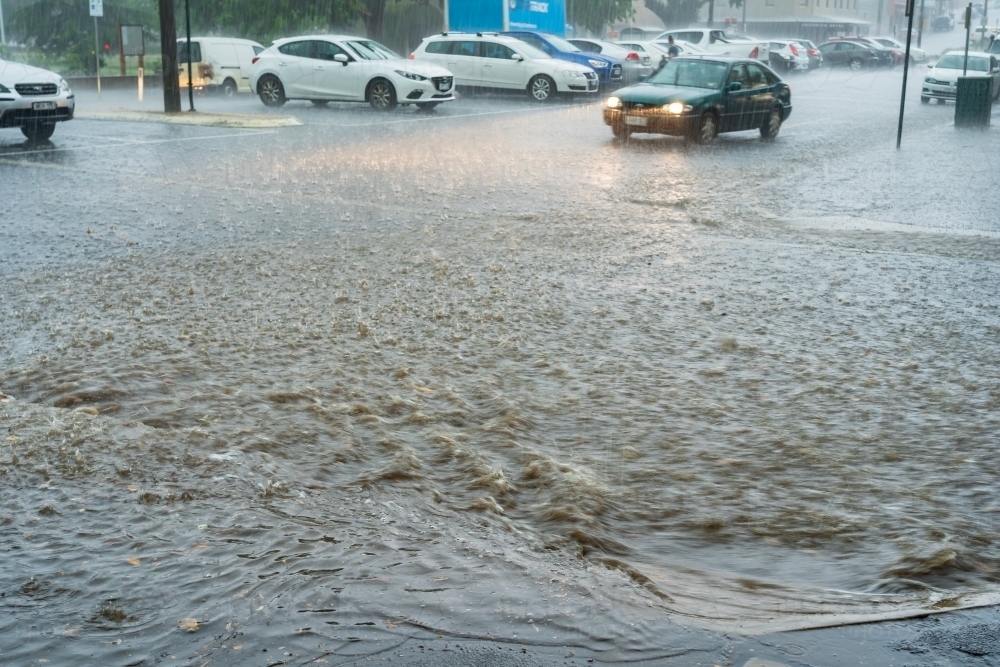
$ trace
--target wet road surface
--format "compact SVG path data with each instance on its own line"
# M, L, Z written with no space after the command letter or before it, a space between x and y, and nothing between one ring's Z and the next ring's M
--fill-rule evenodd
M614 142L596 104L529 105L519 98L469 97L430 114L293 103L279 111L304 121L301 127L251 131L77 120L59 127L50 145L28 146L14 131L0 134L0 276L0 389L15 399L0 404L2 657L5 663L199 664L346 664L363 655L404 661L392 649L457 641L484 665L511 648L516 660L674 660L659 664L741 664L755 654L807 664L841 664L823 642L860 642L867 629L769 635L773 631L954 608L996 593L1000 376L997 200L999 131L955 132L952 106L910 104L902 152L894 151L899 72L818 72L790 79L795 110L773 145L750 133L726 135L706 149L661 136ZM931 619L870 639L864 651L902 665L974 655L936 640ZM199 108L263 114L257 102L198 99ZM968 627L996 627L988 610L969 613ZM805 636L807 650L777 649Z

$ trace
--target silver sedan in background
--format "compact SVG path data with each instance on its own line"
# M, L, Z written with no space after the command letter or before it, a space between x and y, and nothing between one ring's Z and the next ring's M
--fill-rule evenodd
M621 44L593 39L568 39L569 42L586 52L595 53L616 59L622 62L622 85L631 85L638 82L651 74L656 64L649 56L628 48Z

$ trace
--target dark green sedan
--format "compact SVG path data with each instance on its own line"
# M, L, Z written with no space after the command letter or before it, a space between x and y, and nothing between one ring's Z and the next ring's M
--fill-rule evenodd
M756 60L686 56L675 57L643 83L620 89L605 102L604 119L616 137L623 140L633 133L652 133L683 136L701 143L710 143L719 133L759 129L762 139L774 139L792 110L789 87L771 70Z

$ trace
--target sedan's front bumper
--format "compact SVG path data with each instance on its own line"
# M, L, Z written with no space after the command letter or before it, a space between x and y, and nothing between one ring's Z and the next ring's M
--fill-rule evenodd
M604 116L604 122L609 126L628 130L633 133L649 133L682 136L689 134L697 127L699 116L694 114L670 114L658 108L647 110L605 108L603 112Z
M947 82L943 82L931 83L925 80L922 85L921 97L925 97L950 100L955 100L957 95L957 85L952 85Z
M70 92L66 93L62 92L56 95L42 95L38 96L30 95L23 96L12 90L8 93L0 93L0 128L7 128L49 124L71 120L75 110L75 96Z
M393 83L396 88L399 103L405 103L442 102L455 100L455 85L453 76L439 76L417 81L397 75L393 79Z

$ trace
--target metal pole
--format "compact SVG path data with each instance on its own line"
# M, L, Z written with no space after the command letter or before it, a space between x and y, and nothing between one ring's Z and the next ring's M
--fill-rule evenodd
M881 25L882 24L883 4L884 0L879 0L878 6L876 34L881 36L882 32ZM746 0L743 1L746 2ZM895 35L892 36L895 37Z
M192 54L191 43L191 30L190 23L189 0L185 0L186 38L187 36L187 67L188 83L189 103L190 111L194 112L193 87Z
M970 2L966 8L965 19L965 25L967 33L965 44L965 52L963 66L963 76L967 75L968 54L971 29L971 11L972 5Z
M164 112L169 113L176 113L181 111L181 104L177 57L177 31L176 26L174 0L159 0L159 9L162 67L162 79L164 103Z
M924 8L925 0L921 0L920 5L920 20L918 28L918 48L922 46L922 34L924 27Z
M502 30L505 32L510 30L509 9L509 3L505 0L502 3Z
M100 61L100 53L98 31L98 25L97 18L95 15L94 20L95 42L95 59L97 78L97 91L100 97L101 93Z
M708 26L709 28L713 27L714 19L714 8L715 0L708 0L709 7L708 18Z
M914 12L913 7L914 0L907 0L908 29L907 34L901 98L897 136L897 150L900 149L903 125L903 118L905 105L906 91L912 37L913 19Z
M5 31L3 13L2 0L0 0L0 46L5 45L6 43Z
M745 35L747 33L746 22L746 18L747 4L748 0L742 0L742 25L741 32Z

